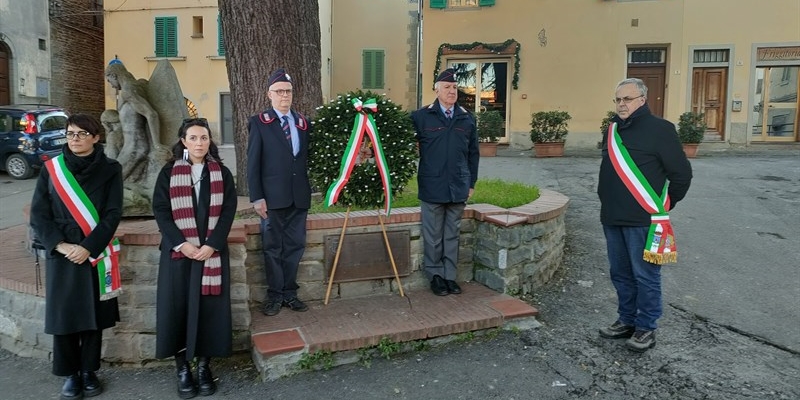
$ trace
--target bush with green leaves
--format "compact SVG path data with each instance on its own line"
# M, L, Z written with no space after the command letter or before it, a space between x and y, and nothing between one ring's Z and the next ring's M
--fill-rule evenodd
M540 111L532 114L530 137L533 143L541 143L564 142L568 132L568 121L572 118L567 111Z
M477 132L480 142L497 142L502 134L505 122L501 113L497 110L487 110L478 113L476 117L477 123Z
M704 114L689 111L681 114L678 125L678 135L681 143L702 143L707 126L705 119Z
M409 114L385 96L370 91L364 92L360 90L339 95L322 106L318 107L309 144L309 177L313 188L324 194L339 175L342 158L351 135L354 119L358 112L352 104L352 99L358 98L362 101L373 98L377 101L378 110L372 115L376 125L388 166L392 185L392 196L402 193L411 177L416 173L417 154L413 126ZM348 182L339 196L336 204L346 206L357 206L369 209L380 209L384 203L383 183L377 169L374 157L365 160L353 168ZM363 141L371 144L367 135Z
M605 117L601 120L600 131L601 135L605 135L607 133L610 126L612 122L612 119L618 114L614 111L608 111Z

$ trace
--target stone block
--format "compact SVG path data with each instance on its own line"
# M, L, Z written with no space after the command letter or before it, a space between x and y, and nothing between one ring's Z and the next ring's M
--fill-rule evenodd
M136 285L131 285L124 289L121 297L128 296L127 301L124 301L125 304L134 305L138 308L144 307L156 306L156 286Z
M344 282L339 284L339 293L341 298L348 298L359 297L378 294L390 293L390 286L387 281L387 279L377 279L375 280L352 282Z
M230 271L231 283L247 283L247 268L242 265L231 265Z
M247 302L251 293L249 287L246 283L242 282L240 283L231 283L230 292L231 299L232 303L241 302Z
M233 304L231 308L232 316L232 324L234 330L248 330L251 322L251 317L250 310L247 304L243 303L238 304Z
M156 355L156 334L139 334L138 337L138 348L136 353L139 360L143 360L154 359Z
M18 322L19 326L19 338L20 340L30 344L32 346L38 344L38 335L44 331L44 320L37 320L25 318L21 318Z
M521 243L519 229L515 227L503 229L498 229L496 233L496 240L495 244L500 247L509 248L516 248Z
M248 251L246 258L244 262L245 267L249 269L252 268L262 268L264 264L264 259L263 252L259 251Z
M327 277L323 263L320 259L312 259L314 260L301 261L298 268L297 280L305 282L318 282L327 281Z
M156 285L158 274L158 262L153 264L139 263L122 265L120 269L120 275L123 286L123 288L127 285L132 283L139 284L149 284Z
M324 300L325 294L327 287L325 283L319 282L298 282L299 289L298 290L298 296L301 300L306 301ZM331 297L337 296L337 290L335 283L332 288Z
M490 270L484 269L480 269L475 271L475 281L481 283L486 286L496 291L504 293L506 287L506 283L503 277L497 274Z
M20 327L17 322L17 316L14 314L9 314L1 310L0 311L0 336L5 336L16 339L20 338Z
M156 266L159 264L160 252L157 246L148 246L122 245L122 255L123 265L138 265L136 264Z

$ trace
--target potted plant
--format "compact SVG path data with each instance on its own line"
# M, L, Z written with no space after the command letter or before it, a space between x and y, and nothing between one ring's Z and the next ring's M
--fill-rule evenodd
M532 114L530 137L534 145L534 152L536 157L552 157L563 156L563 149L565 138L568 133L568 121L572 118L567 111L540 111Z
M683 145L684 151L689 158L693 158L696 156L698 145L702 142L707 126L704 115L703 113L698 113L689 111L681 114L678 125L677 133L680 141Z
M477 133L479 138L480 156L496 156L497 150L497 144L505 126L505 122L501 113L496 110L488 110L477 113Z
M600 130L601 138L606 135L611 124L612 120L617 114L615 111L608 111L605 117L601 121ZM597 148L600 149L602 148L602 140L597 143Z

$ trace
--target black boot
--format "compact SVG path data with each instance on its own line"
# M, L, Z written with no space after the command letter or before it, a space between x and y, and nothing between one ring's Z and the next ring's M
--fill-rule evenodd
M185 357L185 353L181 352L175 356L178 382L177 384L178 390L178 396L183 399L189 399L195 397L198 391L191 372L191 368Z
M208 396L214 394L216 391L216 386L210 366L210 357L200 357L198 363L197 372L199 388L199 394L203 396Z
M102 393L102 387L94 371L83 371L81 375L83 387L84 394L86 397L90 397L98 395Z
M78 400L83 399L83 390L81 378L79 374L76 373L67 377L61 391L60 396L60 400Z

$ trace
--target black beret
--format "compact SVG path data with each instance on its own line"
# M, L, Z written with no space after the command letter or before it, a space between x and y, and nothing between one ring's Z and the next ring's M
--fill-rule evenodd
M455 73L454 69L450 68L448 68L441 72L436 79L435 83L436 82L444 81L445 82L456 82L455 77Z
M283 68L278 68L269 76L268 81L268 87L278 82L287 82L292 83L291 77L287 74Z

